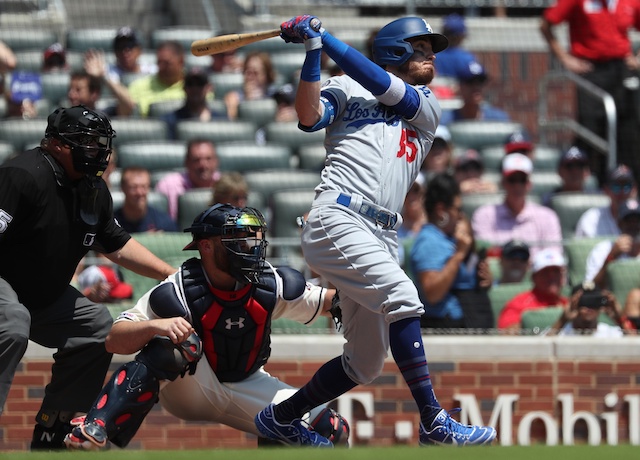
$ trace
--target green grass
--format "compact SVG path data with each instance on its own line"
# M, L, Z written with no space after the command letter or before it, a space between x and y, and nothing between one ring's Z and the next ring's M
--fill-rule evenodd
M122 450L115 448L105 452L59 452L54 453L30 452L14 452L0 453L0 459L23 460L109 460L113 459L124 460L196 460L203 459L212 460L216 459L231 460L324 460L328 458L332 460L348 459L353 460L407 460L420 459L465 460L469 459L478 460L596 460L622 458L636 458L640 447L627 445L615 446L538 446L482 447L467 448L435 447L424 448L412 447L379 447L375 448L357 447L350 449L335 449L329 453L325 450L284 448L233 450L228 449L165 451Z

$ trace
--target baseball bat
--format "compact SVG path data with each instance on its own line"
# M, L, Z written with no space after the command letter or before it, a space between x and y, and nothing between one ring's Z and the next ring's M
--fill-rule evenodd
M280 28L276 29L254 32L235 34L230 34L204 39L194 41L191 45L191 51L194 56L201 56L212 55L239 48L248 44L278 36L280 33Z

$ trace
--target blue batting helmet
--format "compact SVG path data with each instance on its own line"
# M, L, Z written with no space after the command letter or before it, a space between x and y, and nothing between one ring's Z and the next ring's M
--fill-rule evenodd
M374 62L381 66L390 65L398 66L404 63L413 55L414 51L407 39L420 36L428 36L431 42L434 54L441 51L448 47L448 39L442 34L434 33L433 29L424 19L417 17L405 17L393 21L383 27L377 34L373 42L372 50Z

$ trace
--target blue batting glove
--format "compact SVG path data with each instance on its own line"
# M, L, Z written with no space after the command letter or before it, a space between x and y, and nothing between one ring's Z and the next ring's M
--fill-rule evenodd
M308 15L304 15L296 18L296 22L293 27L294 35L302 38L305 40L321 37L323 30L321 22L317 17Z

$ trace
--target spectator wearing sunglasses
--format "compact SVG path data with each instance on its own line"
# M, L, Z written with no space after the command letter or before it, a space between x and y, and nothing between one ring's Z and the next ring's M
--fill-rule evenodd
M577 223L575 237L618 236L620 233L617 218L620 206L630 198L635 198L637 195L637 186L631 169L624 165L620 165L608 174L607 180L603 188L603 192L610 197L610 203L608 206L591 208L584 212Z
M528 246L524 241L518 240L510 240L501 248L500 257L500 278L496 280L496 284L501 284L520 283L524 281L530 269L530 251Z
M553 190L545 194L542 198L542 203L546 206L551 206L551 200L553 196L560 193L595 192L594 188L589 188L586 182L590 175L589 162L588 156L583 150L576 146L572 146L562 154L558 162L557 171L562 181L560 185Z
M484 178L484 164L481 156L475 149L468 149L454 160L454 176L459 185L462 194L487 193L494 193L498 191L497 184Z
M472 214L472 226L476 239L501 246L511 239L520 239L529 245L532 257L540 250L546 247L554 247L560 250L562 238L560 224L557 214L549 208L533 202L527 199L531 189L530 177L533 172L533 163L528 157L520 153L512 153L504 157L501 165L502 173L501 186L505 193L504 202L497 204L489 204L481 206Z

